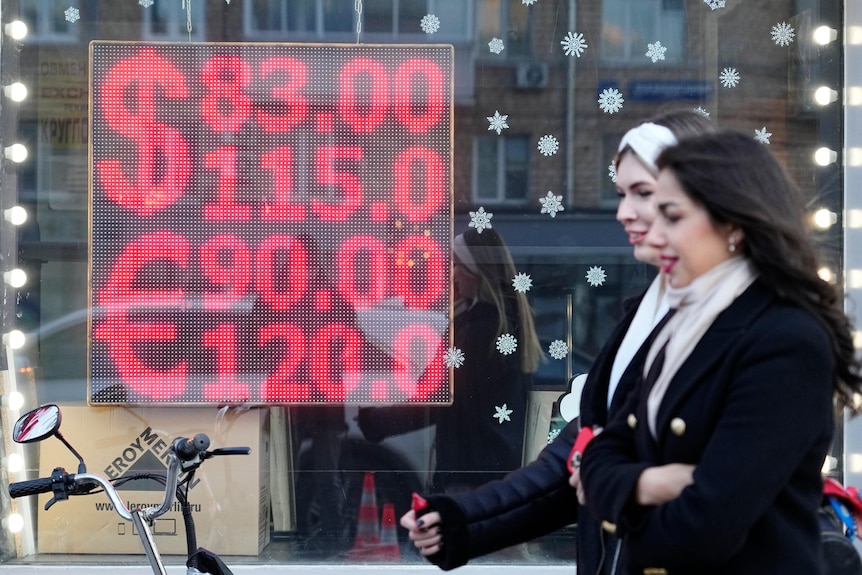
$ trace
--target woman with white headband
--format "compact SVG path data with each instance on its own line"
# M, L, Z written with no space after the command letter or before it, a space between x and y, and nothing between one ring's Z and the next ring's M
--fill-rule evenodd
M516 271L511 255L501 235L493 228L479 232L471 227L453 240L453 283L455 302L452 345L464 352L464 364L453 372L453 403L449 407L409 407L361 408L357 421L365 437L372 441L435 424L436 461L431 480L431 490L437 494L463 492L503 476L521 465L528 399L534 373L543 355L526 296L512 289L511 281ZM497 338L507 333L516 338L517 346L513 354L503 355L496 348ZM506 405L508 421L503 424L493 417L498 407Z
M427 498L431 511L418 518L411 510L400 520L421 554L444 570L453 569L476 557L536 538L577 522L577 564L579 573L589 575L622 573L615 558L618 551L617 542L584 511L580 513L575 489L569 483L570 477L567 462L580 429L604 426L634 385L637 373L626 368L634 361L637 352L667 308L662 299L664 285L658 276L645 293L627 304L624 316L594 362L583 391L579 420L572 421L552 443L541 452L536 461L508 475L505 479L487 484L474 491L451 496L432 495ZM686 110L666 113L632 129L622 139L615 161L617 177L616 186L620 201L616 215L628 235L636 260L658 266L658 252L642 242L656 214L652 198L658 172L654 162L663 149L682 138L713 130L709 121L695 112Z

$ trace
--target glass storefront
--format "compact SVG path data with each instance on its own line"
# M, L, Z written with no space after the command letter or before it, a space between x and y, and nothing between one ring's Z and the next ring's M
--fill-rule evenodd
M9 431L18 415L40 404L57 403L64 413L61 431L94 471L112 479L164 468L162 448L173 436L205 431L216 446L249 445L251 456L207 461L189 498L197 509L199 542L241 564L423 564L396 521L410 506L411 494L471 488L533 459L566 423L558 405L610 335L628 298L644 290L656 272L636 259L616 217L614 155L623 132L661 111L694 110L719 127L743 130L775 150L802 188L823 265L820 275L862 302L859 256L850 244L862 218L858 105L862 13L839 0L120 0L2 0L0 59L3 163L0 178L3 356L2 442L5 483L47 476L55 466L75 469L77 460L56 440L23 446L10 442ZM96 494L43 507L50 497L11 500L3 487L0 561L9 565L68 563L140 564L139 538ZM514 265L511 291L529 302L542 359L525 369L519 333L499 336L489 365L472 368L466 344L458 347L455 238L469 229L502 236ZM473 563L534 566L572 565L575 525ZM826 473L851 480L862 475L852 421L839 430ZM181 516L175 514L156 526L156 540L164 554L183 553ZM473 392L464 374L512 370L523 376ZM130 482L123 492L128 505L151 503L160 487ZM391 543L386 555L367 554L360 544L369 533Z

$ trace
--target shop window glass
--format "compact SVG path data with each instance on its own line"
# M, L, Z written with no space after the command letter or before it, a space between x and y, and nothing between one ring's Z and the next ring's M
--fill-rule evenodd
M15 228L5 218L0 229L0 262L26 271L26 285L2 288L3 331L18 328L29 342L19 350L2 349L14 365L2 385L15 378L27 408L52 401L68 409L69 421L112 407L88 407L88 353L101 342L87 330L105 309L89 309L90 255L117 249L108 241L128 231L117 225L92 242L90 147L96 140L124 153L117 164L123 173L137 174L137 141L115 126L92 131L89 42L155 42L275 46L279 43L454 45L454 67L441 85L453 88L452 129L440 132L435 145L452 153L443 170L420 149L395 171L373 171L387 154L420 141L424 103L377 117L366 96L374 81L381 94L393 95L396 69L364 68L351 77L327 62L314 89L343 81L355 91L344 98L292 107L296 85L277 65L262 82L259 68L250 67L251 81L209 110L215 119L248 109L255 111L212 141L206 151L235 153L189 163L193 178L172 216L201 212L215 189L235 191L238 205L272 192L274 177L299 205L315 196L331 208L356 193L388 195L397 187L406 205L423 206L434 176L452 188L443 205L453 235L485 224L505 239L530 304L544 360L531 376L525 417L506 446L523 454L505 465L510 469L536 456L562 422L553 408L574 375L585 373L618 321L625 301L647 287L656 272L635 258L615 216L617 197L609 171L621 134L647 117L669 109L699 110L719 127L740 129L772 146L802 187L824 264L822 278L862 285L852 249L843 249L856 228L861 200L858 181L858 140L858 87L841 83L861 63L848 58L860 23L857 4L840 0L769 0L727 3L698 0L536 0L191 0L191 37L181 0L2 0L2 25L20 18L30 33L16 40L2 27L2 147L21 144L29 153L21 164L5 158L0 178L1 210L19 205L29 217ZM507 431L501 396L486 411L467 414L466 423L444 442L433 424L458 410L459 388L451 406L398 405L389 421L410 419L409 431L384 437L367 437L357 422L362 404L304 405L269 402L223 406L162 405L152 408L171 421L203 421L227 437L239 430L261 440L262 421L269 426L271 452L253 461L271 478L242 485L255 493L270 489L264 548L230 558L230 565L320 563L350 569L367 560L359 534L407 511L411 493L434 490L435 464L452 458L486 423ZM183 293L184 325L212 332L189 359L207 365L208 374L230 370L230 359L217 354L233 334L220 325L245 322L237 337L262 353L241 366L263 382L289 349L284 331L253 337L265 300L252 286L262 282L273 300L290 291L292 267L286 248L275 246L263 259L256 244L244 252L228 223L218 222L189 233L189 266L156 260L148 270ZM64 501L45 512L39 502L19 536L0 529L0 565L72 562L142 564L138 551L112 557L86 552L62 532L38 531L68 517ZM424 238L423 221L387 212L383 203L370 215L381 243L365 242L347 258L357 270L376 265L377 276L359 274L315 300L318 323L346 290L354 295L391 280L396 265L418 263L388 249L405 234ZM521 546L472 560L538 574L549 565L574 565L574 525ZM157 120L187 136L191 149L219 131L210 124L176 120L198 114L198 99L214 90L236 88L235 76L225 71L205 90L199 84L181 99L156 88ZM481 468L457 469L446 477L448 490L478 484L502 473L485 448ZM160 367L173 365L175 350L149 340L131 344L129 353ZM331 373L352 360L349 337L332 336L326 364ZM399 556L374 559L411 568L425 563L398 527ZM107 461L87 461L96 473L130 464L136 436ZM324 234L339 246L342 223L309 218L302 232ZM104 436L83 424L65 435L78 447L101 445ZM235 304L206 317L203 289L236 297ZM44 475L43 465L62 465L25 449L27 479ZM325 252L318 281L328 282L342 264ZM143 433L140 416L117 406L116 420ZM365 120L399 128L384 138L362 132ZM220 523L229 538L258 537L229 519ZM154 180L170 170L163 149L151 156ZM837 476L847 467L839 440L827 472ZM203 504L201 523L220 520L210 513L205 484L193 502ZM214 483L239 482L216 464L205 469ZM583 54L566 54L568 33L583 35ZM16 80L27 86L28 96L17 102L6 88ZM256 150L268 146L282 150L262 168ZM303 112L306 117L284 133L270 128ZM121 96L132 116L143 109L130 90ZM291 225L270 220L265 233L285 236ZM454 289L448 267L439 274L441 294ZM661 41L664 60L647 57L648 44ZM367 478L373 476L376 519L372 522ZM156 212L149 221L157 234L169 218ZM399 306L398 298L383 289L387 313ZM203 255L201 246L216 233L222 242ZM439 18L439 30L423 30L423 17ZM405 294L416 280L409 274L398 279ZM425 353L412 339L400 351ZM145 278L134 277L132 288L147 289ZM495 37L503 42L498 54L487 45ZM412 322L399 318L389 323L398 330ZM228 102L247 95L250 108ZM368 352L368 363L378 367L381 356ZM319 148L337 149L334 157L318 155ZM3 438L8 433L4 387ZM174 317L170 311L157 318L160 325ZM823 43L811 40L820 27Z

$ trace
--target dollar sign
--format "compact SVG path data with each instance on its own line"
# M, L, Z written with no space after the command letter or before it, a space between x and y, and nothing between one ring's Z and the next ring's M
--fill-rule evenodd
M146 217L170 205L183 194L189 178L191 167L187 142L179 131L155 121L155 93L159 87L166 98L186 98L188 92L183 74L170 62L157 54L152 48L140 50L135 56L120 61L107 72L101 87L98 102L108 128L133 140L137 147L137 178L128 177L120 159L103 159L95 163L98 179L109 199Z

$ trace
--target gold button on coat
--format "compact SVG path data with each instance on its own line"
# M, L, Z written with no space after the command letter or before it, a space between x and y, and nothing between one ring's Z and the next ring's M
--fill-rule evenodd
M682 436L686 430L686 422L682 419L677 417L671 420L670 424L670 428L673 433L678 436Z
M637 417L632 413L628 415L627 420L627 424L628 424L630 428L635 429L637 425Z

